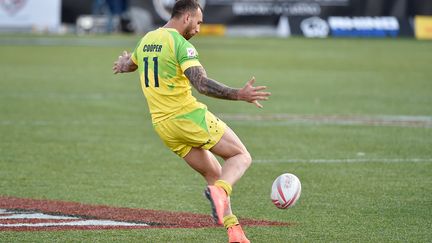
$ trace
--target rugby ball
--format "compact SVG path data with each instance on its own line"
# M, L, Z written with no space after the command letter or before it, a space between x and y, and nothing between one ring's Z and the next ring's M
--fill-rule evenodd
M286 209L293 206L299 198L301 193L301 185L300 181L296 175L290 173L286 173L277 177L274 181L272 185L271 195L271 199L273 203L277 208L282 209Z

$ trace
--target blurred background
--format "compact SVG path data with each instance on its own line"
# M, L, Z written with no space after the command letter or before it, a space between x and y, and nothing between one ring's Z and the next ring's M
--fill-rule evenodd
M415 37L421 39L432 39L432 9L432 1L422 0L201 0L205 15L201 35L238 36L276 36L284 38L291 36L302 36L316 38L331 37ZM30 0L0 0L0 33L42 33L87 35L88 34L127 33L143 34L153 28L163 25L170 18L170 12L175 0L46 0L42 1Z

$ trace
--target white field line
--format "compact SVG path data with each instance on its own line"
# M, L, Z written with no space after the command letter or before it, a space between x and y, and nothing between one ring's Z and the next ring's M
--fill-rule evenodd
M53 215L42 213L21 212L17 212L10 210L0 209L0 215L4 214L0 218L0 222L6 220L15 219L13 220L24 219L28 219L51 220L72 220L74 221L62 222L50 222L28 223L28 222L9 224L0 223L0 227L38 227L61 226L121 226L125 227L138 226L148 226L148 224L142 223L134 223L117 221L109 220L88 219L84 219L77 217L69 216Z
M232 121L247 122L256 126L286 126L294 124L319 125L347 125L370 126L382 126L405 127L411 127L432 128L432 116L381 116L327 115L306 115L284 114L283 113L277 114L254 115L250 114L234 114L222 113L217 115L224 121ZM83 124L90 125L96 125L116 123L129 124L134 125L135 123L128 121L97 121L75 120L54 121L52 120L0 120L0 126L21 125L41 126L56 125L79 125Z
M40 213L14 213L14 214L6 216L0 216L0 219L60 219L58 220L65 219L79 219L78 217L64 216L51 215Z
M78 220L80 221L66 222L59 222L37 223L27 223L5 224L1 224L0 222L0 227L43 227L64 226L121 226L125 227L140 226L149 226L146 224L130 223L126 222L122 222L106 220Z
M324 124L337 125L353 125L376 126L386 126L409 127L423 127L432 128L432 116L372 116L350 115L306 115L286 114L282 113L278 114L266 114L262 115L244 114L235 114L221 113L223 114L218 114L221 119L228 121L238 121L253 122L258 126L283 126L293 124L313 124L320 125Z
M432 162L432 158L377 158L349 158L345 159L254 159L252 163L364 163L373 162L394 163L415 163Z

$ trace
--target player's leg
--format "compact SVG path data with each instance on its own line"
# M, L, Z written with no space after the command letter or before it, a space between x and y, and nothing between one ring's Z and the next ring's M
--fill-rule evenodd
M213 185L221 176L222 168L219 162L213 154L207 150L202 149L198 148L191 148L190 152L183 158L191 167L202 175L209 185ZM224 216L232 214L229 196L227 199L227 206L225 209Z
M219 155L226 161L222 168L214 155L206 149L198 148L191 148L189 152L183 157L190 166L204 177L209 185L206 190L206 195L210 201L212 206L213 216L217 223L222 224L227 228L228 237L230 242L249 242L244 233L240 225L236 216L232 214L230 202L231 185L235 183L244 173L251 163L251 158L245 147L235 133L224 124L218 126L218 123L224 123L209 114L208 124L211 132L217 136L218 131L222 130L223 135L219 136L219 140L211 149L215 154ZM229 186L229 189L222 187L225 185ZM219 186L212 186L215 184L219 184ZM221 182L224 184L220 187Z
M252 160L250 155L246 148L236 134L228 127L227 127L224 134L217 144L212 147L210 151L224 159L226 161L222 167L222 172L220 178L220 180L226 181L228 183L232 186L239 180L251 164Z
M225 160L219 180L215 182L215 186L209 186L205 192L212 196L209 197L213 208L224 204L225 196L226 198L226 206L230 209L224 211L223 219L223 223L227 230L229 238L229 242L241 242L245 243L250 241L246 237L242 229L236 216L231 211L229 197L232 191L232 187L243 175L250 165L252 160L250 155L246 148L236 134L227 126L221 139L209 150L213 153L221 157ZM220 221L220 214L216 216Z
M221 212L223 212L223 217L224 225L227 226L226 220L231 221L236 224L238 224L237 218L232 214L230 206L230 201L229 199L232 191L232 187L241 177L250 165L251 163L251 157L246 148L234 132L228 127L226 127L224 134L218 142L209 150L222 158L226 161L222 167L221 175L215 183L215 186L209 186L206 191L207 194L211 202L213 207L215 207L218 213L214 217L220 224L222 221ZM224 206L229 208L229 210L221 210ZM232 215L232 220L226 218ZM221 187L224 190L220 190Z
M190 152L183 158L191 167L202 175L209 185L213 185L220 177L222 171L221 166L218 161L213 154L206 150L198 148L191 148Z

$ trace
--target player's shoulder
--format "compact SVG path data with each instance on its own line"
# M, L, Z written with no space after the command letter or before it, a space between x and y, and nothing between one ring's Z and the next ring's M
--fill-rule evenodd
M165 31L162 30L162 28L159 28L148 32L144 35L143 39L152 39L157 38L161 36L166 35Z
M168 28L162 28L162 31L165 31L166 34L170 35L173 41L176 46L187 45L191 45L189 41L184 38L176 29Z

